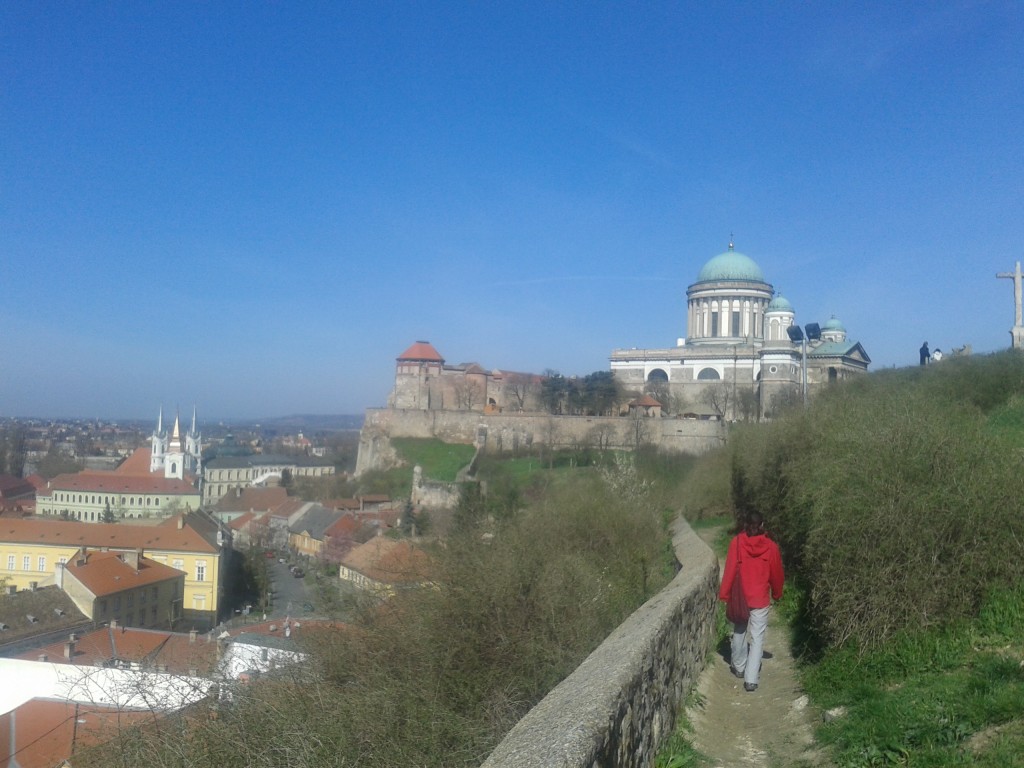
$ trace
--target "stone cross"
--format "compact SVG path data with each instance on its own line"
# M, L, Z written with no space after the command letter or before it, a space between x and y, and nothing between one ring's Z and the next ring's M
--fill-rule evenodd
M1021 330L1024 325L1024 312L1022 306L1022 281L1024 281L1024 274L1021 269L1021 262L1017 260L1014 273L1009 272L997 273L997 278L1006 278L1014 280L1015 314L1015 320L1014 329L1011 333L1014 343L1014 348L1020 348L1020 340L1022 336Z

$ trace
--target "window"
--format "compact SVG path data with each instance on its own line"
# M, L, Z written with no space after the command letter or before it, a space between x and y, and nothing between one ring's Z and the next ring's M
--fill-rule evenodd
M119 595L113 599L113 612L119 612L121 607L121 599Z
M131 608L134 606L134 593L129 592L126 597L126 607Z
M67 560L67 556L61 556L58 561L61 565L62 565L66 564Z
M184 563L182 559L174 559L172 562L172 567L180 571L184 571Z
M159 506L160 504L160 500L161 499L157 498L155 500L155 506Z
M205 581L206 569L206 561L197 561L196 566L196 581L202 582Z
M102 617L106 615L107 609L107 599L102 599L99 604L99 615Z
M12 555L8 555L7 564L7 569L13 571L15 568L15 555L11 554Z
M737 337L741 336L741 316L739 311L732 311L732 336Z
M152 598L155 603L158 599L159 591L157 586L153 586L155 587L152 587Z
M22 570L26 571L30 570L30 559L31 559L29 555L24 555L22 562Z
M142 589L139 596L140 598L140 604L145 604L147 600L147 593L145 589Z
M43 573L46 569L46 560L45 556L39 556L37 563L37 570Z

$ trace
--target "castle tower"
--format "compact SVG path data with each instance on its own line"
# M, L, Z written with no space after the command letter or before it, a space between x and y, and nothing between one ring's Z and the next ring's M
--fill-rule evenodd
M443 407L443 403L438 402L439 386L444 360L434 347L427 341L417 341L396 359L395 388L389 400L389 407L399 409L417 409L426 410Z

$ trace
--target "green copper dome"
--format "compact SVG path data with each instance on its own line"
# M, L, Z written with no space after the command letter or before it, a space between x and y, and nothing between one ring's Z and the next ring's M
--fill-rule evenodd
M764 276L759 266L751 258L731 248L729 250L714 257L703 266L697 278L697 282L729 280L764 282Z
M790 302L780 294L775 296L767 306L766 311L768 312L779 311L794 312L794 309Z
M824 323L822 327L823 330L841 331L845 333L846 329L840 320L834 316Z

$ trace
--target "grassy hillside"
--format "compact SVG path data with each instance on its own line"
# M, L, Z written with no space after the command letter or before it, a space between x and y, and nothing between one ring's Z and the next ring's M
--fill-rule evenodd
M1020 564L1024 555L1024 355L1009 352L992 356L948 359L932 366L880 373L832 390L770 425L742 427L732 434L728 449L693 474L701 480L702 508L728 504L737 515L748 509L762 510L783 550L790 581L799 598L793 625L805 658L807 687L819 704L841 713L822 728L820 739L833 747L838 765L1014 765L1024 745L1024 581Z

